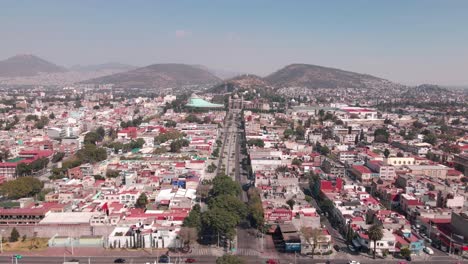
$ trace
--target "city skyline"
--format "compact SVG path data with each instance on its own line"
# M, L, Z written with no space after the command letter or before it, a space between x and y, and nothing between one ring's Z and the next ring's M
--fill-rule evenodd
M0 54L1 59L24 53L36 55L62 66L97 64L112 61L140 66L158 63L174 63L201 64L211 68L256 74L264 76L290 63L304 63L336 68L368 74L405 84L431 83L445 85L468 85L468 78L463 70L468 66L468 30L464 27L468 22L464 14L468 7L468 3L461 1L451 1L449 5L436 1L401 1L383 2L359 1L351 3L339 1L329 3L297 1L287 3L259 1L253 3L200 1L162 2L139 1L130 3L120 1L106 2L75 2L43 1L39 4L31 1L18 2L6 1L0 13L0 31L4 37Z

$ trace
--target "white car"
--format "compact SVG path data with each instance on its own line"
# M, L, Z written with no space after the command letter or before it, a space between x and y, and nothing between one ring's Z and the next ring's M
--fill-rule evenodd
M434 253L434 251L429 247L424 247L423 251L428 254L431 255L435 254Z
M360 262L356 261L352 260L354 261L349 261L348 264L360 264Z

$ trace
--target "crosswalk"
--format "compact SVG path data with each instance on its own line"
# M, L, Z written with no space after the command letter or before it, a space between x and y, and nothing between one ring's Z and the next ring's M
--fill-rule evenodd
M194 248L190 253L190 255L197 256L221 256L224 254L223 250L215 248Z
M238 248L235 253L236 255L249 256L258 256L259 254L259 252L257 250L245 248Z

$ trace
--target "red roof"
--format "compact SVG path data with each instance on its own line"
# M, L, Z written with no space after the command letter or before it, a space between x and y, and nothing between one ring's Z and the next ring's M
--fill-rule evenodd
M361 173L371 173L370 169L362 165L353 165L353 169L355 169L355 170L360 172Z

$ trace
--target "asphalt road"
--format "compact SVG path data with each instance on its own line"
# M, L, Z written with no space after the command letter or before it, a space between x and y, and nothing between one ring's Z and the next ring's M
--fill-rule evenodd
M62 264L64 260L63 257L24 257L18 261L18 264ZM326 263L327 260L323 259L297 258L295 260L293 255L288 255L278 259L281 264L295 263L294 264ZM114 263L114 261L118 256L113 257L74 257L78 259L80 264L107 264ZM123 257L126 261L126 263L138 264L155 263L156 259L155 257L152 258L144 256L146 257ZM197 263L207 263L214 264L216 261L216 257L212 256L193 256ZM401 262L397 260L383 260L379 259L375 260L370 259L368 260L360 261L361 264L373 263L386 264L393 264ZM250 257L242 257L247 264L252 264L265 263L267 259L254 256ZM424 263L431 264L454 263L458 263L454 260L451 261L445 260L412 261L411 263ZM11 257L0 256L0 262L1 264L13 263ZM330 263L342 264L346 263L351 259L330 259ZM180 262L176 258L171 259L171 263L185 263L186 258L182 258ZM65 260L70 261L70 257ZM468 263L467 261L462 263Z
M61 257L26 257L26 256L19 260L18 259L18 264L63 264L65 258ZM120 258L117 256L113 257L109 257L80 257L66 258L66 262L71 260L74 259L78 259L80 264L105 264L114 263L115 259ZM143 257L122 257L128 263L137 264L156 263L156 257L149 257L145 256ZM196 263L216 263L216 256L198 256L196 257L192 257L196 259ZM0 263L4 264L9 263L13 263L11 257L5 257L1 256L0 259ZM177 258L172 258L170 263L181 263L185 263L186 257L181 259L181 261L179 262Z

